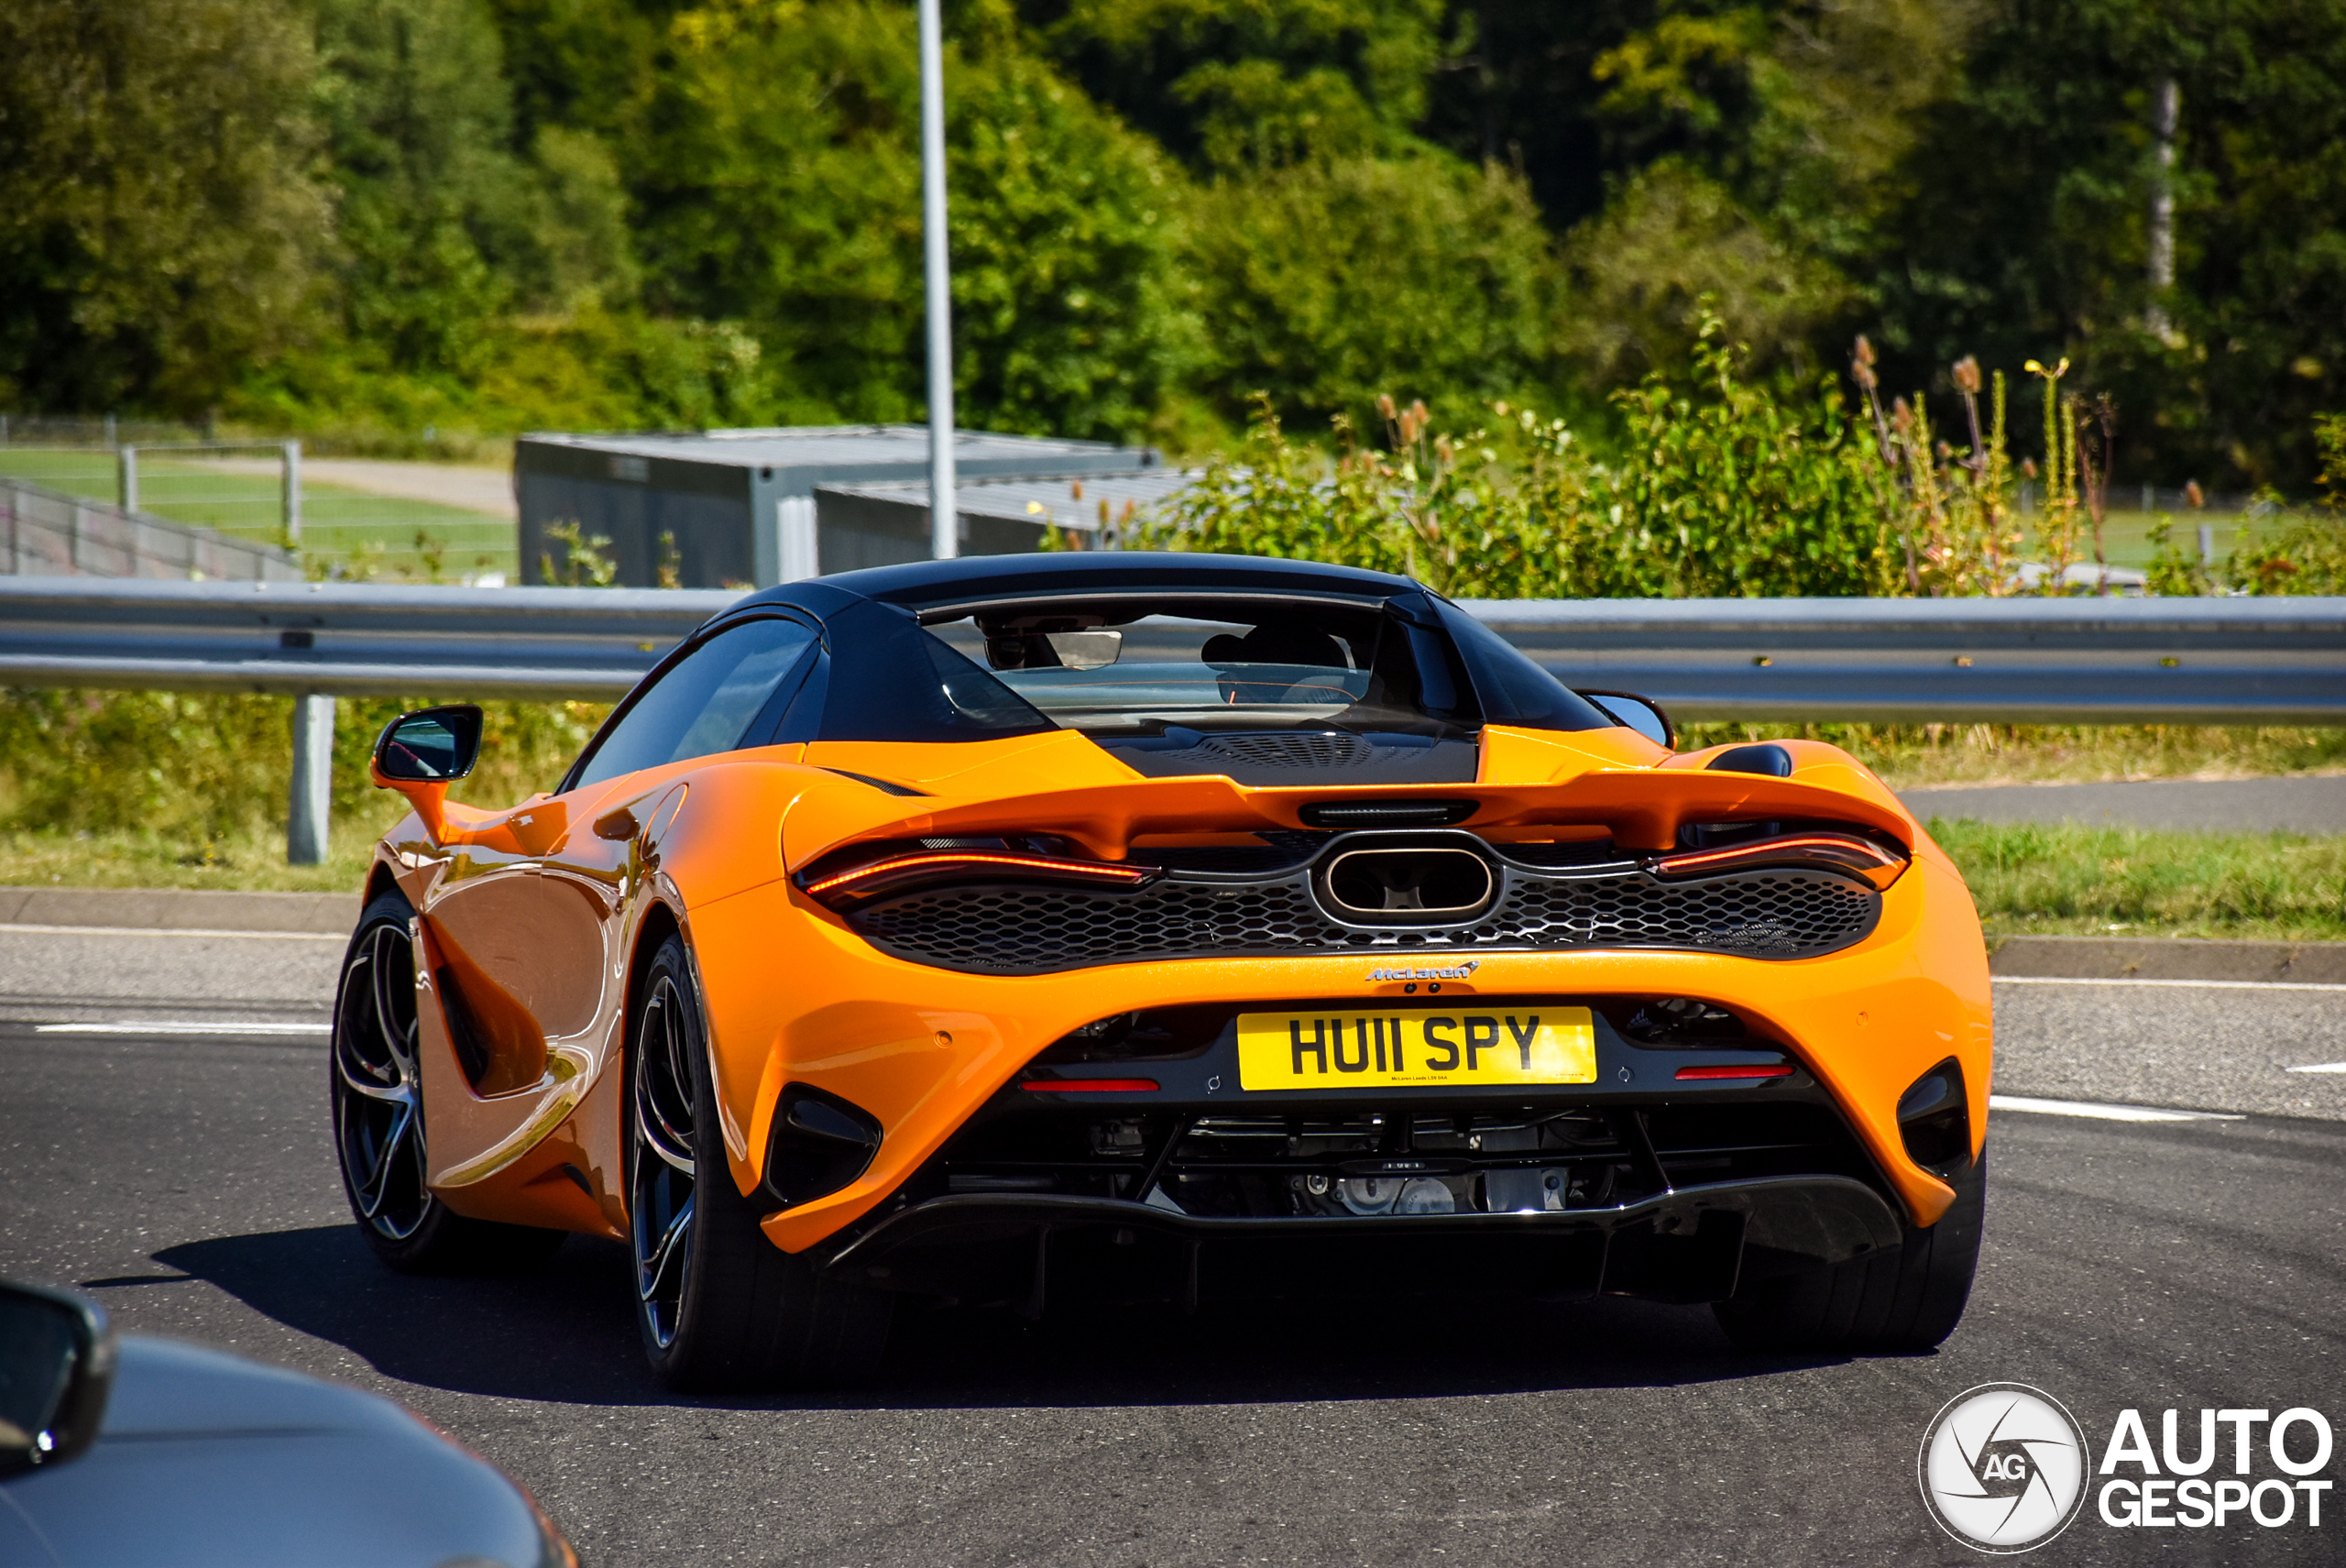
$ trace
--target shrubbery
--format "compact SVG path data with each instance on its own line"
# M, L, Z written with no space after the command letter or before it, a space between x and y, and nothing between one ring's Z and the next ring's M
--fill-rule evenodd
M1382 441L1365 441L1340 417L1335 457L1292 439L1266 399L1244 444L1218 459L1159 516L1129 530L1133 545L1326 560L1417 576L1442 591L1465 598L1628 598L2008 594L2060 591L2065 569L2100 557L2110 431L2094 408L2060 389L2063 367L2030 367L2042 393L2047 451L2041 507L2024 516L2007 443L2008 385L1968 360L1954 368L1967 426L1960 444L1942 438L1917 400L1880 403L1869 345L1860 338L1852 366L1865 405L1854 411L1832 380L1789 392L1749 378L1717 317L1705 314L1688 364L1660 368L1613 398L1617 434L1603 451L1564 420L1493 401L1489 425L1444 433L1420 400L1405 410L1384 399ZM2154 591L2338 592L2346 577L2346 417L2322 422L2331 505L2257 547L2244 540L2217 582L2166 543L2152 574Z

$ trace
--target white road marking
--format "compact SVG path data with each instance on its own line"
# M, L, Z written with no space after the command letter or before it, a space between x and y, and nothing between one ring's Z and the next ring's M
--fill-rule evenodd
M347 934L337 935L310 932L161 927L139 927L0 923L0 935L17 934L78 935L116 937L162 937L317 941L345 943L350 939Z
M2346 1061L2288 1067L2286 1070L2292 1072L2304 1073L2346 1074Z
M2099 1102L2089 1102L2003 1095L1990 1096L1990 1110L2130 1122L2151 1122L2246 1119L2240 1114Z
M2275 991L2346 992L2346 983L2300 982L2288 981L2079 977L2049 977L1990 975L1994 984L2113 985L2148 987L2175 987Z
M323 1036L331 1034L333 1025L324 1022L231 1021L215 1022L167 1021L41 1024L36 1026L38 1033L139 1036L175 1035L235 1036L248 1035Z

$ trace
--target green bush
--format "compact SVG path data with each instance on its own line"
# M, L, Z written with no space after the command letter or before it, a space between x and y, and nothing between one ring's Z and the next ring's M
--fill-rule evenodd
M1705 317L1688 365L1659 370L1614 398L1619 433L1616 455L1601 455L1565 422L1494 402L1497 426L1442 434L1421 400L1404 411L1385 398L1386 445L1360 446L1339 417L1341 453L1332 463L1288 438L1266 398L1247 439L1135 535L1150 546L1319 559L1416 575L1445 593L1474 598L1760 596L2009 591L2015 557L2000 531L2011 517L2010 472L2001 456L2001 394L1989 455L1975 470L1953 449L1939 456L1927 422L1904 408L1876 439L1828 383L1803 396L1783 395L1745 378L1717 318Z

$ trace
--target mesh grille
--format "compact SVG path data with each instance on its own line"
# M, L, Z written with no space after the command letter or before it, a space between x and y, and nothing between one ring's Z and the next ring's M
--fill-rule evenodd
M1770 957L1804 956L1836 949L1862 937L1875 922L1879 895L1829 873L1770 870L1691 883L1662 883L1639 876L1548 880L1529 877L1515 879L1495 914L1475 928L1474 936L1483 941L1536 947L1583 946L1650 946L1716 948Z
M1341 926L1321 914L1302 872L1241 884L1168 879L1128 894L1026 885L970 885L935 889L867 905L849 916L852 927L882 949L926 965L977 972L1029 973L1171 958L1340 951L1647 948L1712 950L1770 959L1818 956L1851 945L1869 933L1879 915L1879 894L1830 873L1772 870L1665 884L1639 872L1566 877L1542 876L1508 866L1501 896L1489 914L1471 927L1362 930Z
M1381 750L1357 736L1344 732L1280 734L1272 733L1213 736L1201 742L1199 749L1255 766L1325 769L1363 765L1376 759Z

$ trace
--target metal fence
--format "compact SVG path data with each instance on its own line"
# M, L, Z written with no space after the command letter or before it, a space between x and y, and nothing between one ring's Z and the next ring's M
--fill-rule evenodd
M303 575L299 561L284 551L228 537L208 529L188 527L133 510L83 499L0 474L0 573L21 576L87 576L115 578L250 579L300 581Z
M306 472L300 441L235 442L169 440L120 427L104 444L78 444L63 438L0 441L0 476L251 543L293 552L301 557L304 575L343 579L509 580L519 573L514 522L447 505L315 482ZM86 436L91 429L76 423L63 433Z
M1573 686L1647 695L1683 720L2346 725L2346 598L1789 600L1472 601L1464 608ZM314 758L334 695L615 699L696 626L739 598L731 592L20 578L0 581L0 685L271 692L298 696L296 751ZM295 842L323 845L324 779L311 769L311 798L294 803Z

